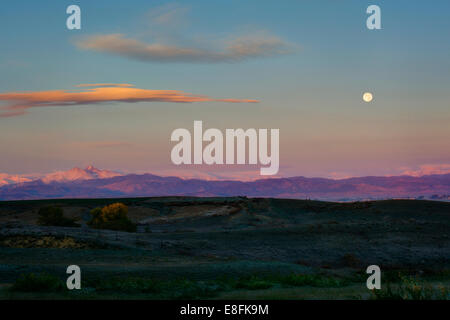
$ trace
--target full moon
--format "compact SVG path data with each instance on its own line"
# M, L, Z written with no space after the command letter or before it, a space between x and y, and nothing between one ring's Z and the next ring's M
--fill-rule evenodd
M363 95L363 100L368 103L369 101L370 103L373 99L373 97L372 93L368 92L365 92Z

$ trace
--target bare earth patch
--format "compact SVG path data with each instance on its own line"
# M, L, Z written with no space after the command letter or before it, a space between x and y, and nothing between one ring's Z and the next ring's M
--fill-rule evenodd
M7 237L0 240L0 247L19 248L59 248L82 249L91 249L98 248L99 246L80 241L70 237L59 238L51 236L10 236L12 237Z

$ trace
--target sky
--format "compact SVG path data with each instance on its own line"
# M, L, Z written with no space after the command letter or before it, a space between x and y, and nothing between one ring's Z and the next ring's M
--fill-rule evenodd
M41 173L93 165L103 169L188 177L243 178L259 177L259 166L175 166L170 159L172 131L178 128L192 129L194 120L202 120L204 128L278 128L280 132L280 176L334 177L339 178L352 176L410 174L450 171L450 1L324 1L187 1L177 2L155 1L18 1L3 3L0 12L0 173L17 174ZM81 30L67 30L66 7L76 3L81 9ZM381 8L381 30L368 30L366 8L374 3ZM374 100L367 104L361 99L365 91L373 92Z

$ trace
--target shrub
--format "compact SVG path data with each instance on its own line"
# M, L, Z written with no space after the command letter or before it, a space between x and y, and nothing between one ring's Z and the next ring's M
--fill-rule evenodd
M63 290L63 284L61 280L57 277L44 273L38 274L31 273L27 274L23 274L18 278L10 289L11 291L30 292L55 292Z
M153 293L159 291L159 284L155 279L140 278L129 277L125 278L114 278L101 281L93 285L97 291L106 291L132 293Z
M63 209L58 207L47 206L39 209L38 216L39 214L38 220L38 224L44 226L52 226L73 227L78 227L74 220L66 217L64 215Z
M150 278L134 277L117 277L96 281L91 281L90 284L97 292L116 292L136 294L149 294L160 298L171 299L187 299L210 298L216 295L222 289L219 285L212 283L200 281L194 281L185 279L159 280Z
M344 266L349 267L351 267L355 268L361 265L361 262L354 254L350 253L346 253L342 258L342 259Z
M345 280L341 279L324 276L320 275L308 274L291 274L286 276L281 277L280 282L283 284L293 286L301 286L324 287L339 287L344 286L348 283Z
M245 277L241 278L235 283L234 287L238 289L245 289L254 290L267 289L273 286L273 283L267 280L263 279L253 276L249 277Z
M373 294L372 298L378 300L448 300L450 297L450 291L443 286L435 287L418 282L416 279L409 277L402 277L400 285L392 286L388 283L384 289L378 290L373 290L372 294Z
M219 285L202 281L194 281L183 279L179 279L167 283L167 285L170 285L170 291L167 298L174 299L189 300L194 299L211 298L217 295L218 292L222 290L222 289Z
M92 217L88 224L94 228L101 229L105 229L122 231L135 232L136 230L136 226L128 217L128 207L121 203L116 203L109 205L102 208L96 208L90 211Z

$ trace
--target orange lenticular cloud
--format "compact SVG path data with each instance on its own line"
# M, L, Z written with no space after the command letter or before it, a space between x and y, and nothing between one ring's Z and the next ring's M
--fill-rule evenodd
M175 90L152 90L136 88L129 84L117 84L102 83L98 84L83 84L76 86L80 88L88 87L81 91L71 91L59 90L45 91L23 92L12 92L0 94L0 101L6 101L6 105L0 105L0 117L12 117L26 114L30 108L56 106L70 106L94 104L110 102L123 102L127 103L140 102L163 102L182 103L205 102L247 103L258 103L258 100L248 99L216 99L201 95L197 95Z

